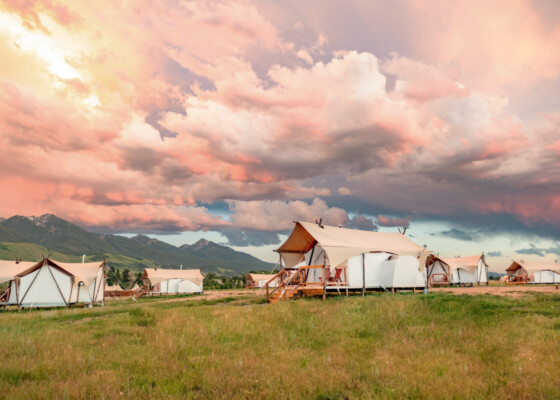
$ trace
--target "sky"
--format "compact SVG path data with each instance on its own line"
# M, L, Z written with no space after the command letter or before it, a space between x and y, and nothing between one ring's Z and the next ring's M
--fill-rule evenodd
M321 217L324 224L391 232L408 225L407 236L443 256L464 256L485 252L492 271L501 271L514 259L558 258L560 250L560 2L541 0L476 1L465 0L401 1L310 0L214 1L38 1L2 0L0 8L0 217L51 213L96 232L148 235L178 245L206 238L275 262L278 256L273 252L293 227L293 220L312 221Z

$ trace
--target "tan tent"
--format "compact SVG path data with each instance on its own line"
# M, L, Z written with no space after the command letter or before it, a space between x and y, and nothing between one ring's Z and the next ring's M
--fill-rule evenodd
M386 233L356 230L304 222L296 222L294 229L288 238L277 251L280 255L284 266L279 274L281 281L280 290L272 290L271 297L278 293L280 298L287 298L285 294L300 293L307 295L321 290L323 297L328 290L346 290L359 289L363 292L368 289L409 288L423 288L426 284L425 267L429 252L401 233Z
M261 288L265 286L265 284L273 279L273 281L269 283L269 287L274 287L278 286L278 278L274 279L276 277L276 274L263 274L249 273L247 276L247 281L246 288Z
M488 268L483 255L474 255L476 256L449 258L434 256L430 257L428 271L429 280L431 285L446 284L475 284L488 283Z
M105 287L105 292L119 291L123 290L118 283L113 283L115 284L111 285L106 284Z
M142 277L143 283L150 286L150 291L164 294L175 293L203 293L203 283L204 277L199 269L186 270L174 269L159 269L145 268Z
M72 304L81 303L92 305L96 303L103 304L104 297L105 276L104 272L105 262L87 263L62 263L46 258L37 263L33 263L24 270L17 273L11 281L10 290L9 304L21 307L43 307L68 306Z
M277 250L282 256L283 261L287 267L293 267L305 260L303 256L318 244L326 254L330 267L338 266L350 258L365 253L372 253L383 252L391 254L412 256L418 258L422 256L418 267L423 269L429 252L424 251L423 247L417 244L401 233L385 233L342 228L305 222L296 222L293 232L282 246Z
M560 283L560 264L553 261L546 260L526 262L522 260L514 261L506 270L509 277L518 276L525 277L529 283Z
M36 262L11 261L5 260L0 260L0 284L3 283L8 282L14 279L16 275L28 269L37 264Z
M10 261L6 260L0 260L0 284L13 281L18 274L26 270L36 264L36 262ZM7 288L3 289L0 289L0 305L5 306L9 305L10 289L11 284L8 284Z

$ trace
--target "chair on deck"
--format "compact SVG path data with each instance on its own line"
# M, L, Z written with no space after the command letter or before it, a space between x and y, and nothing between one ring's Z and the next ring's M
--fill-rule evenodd
M334 278L331 278L330 282L341 282L341 276L343 269L341 268L337 268L335 274Z

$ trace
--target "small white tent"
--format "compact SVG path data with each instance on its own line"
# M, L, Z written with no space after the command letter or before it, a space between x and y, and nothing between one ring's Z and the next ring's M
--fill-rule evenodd
M143 283L150 286L150 292L154 292L163 294L180 293L203 293L203 283L204 277L199 269L188 270L168 269L159 269L145 268L142 277Z
M93 304L103 304L104 298L105 275L104 271L105 263L61 263L46 258L37 263L28 263L27 268L18 272L11 280L10 287L9 305L16 305L20 307L46 307L67 306L78 303Z
M249 273L247 276L247 281L246 288L260 288L264 287L266 283L272 280L273 281L269 283L269 287L277 287L279 282L278 278L274 279L276 276L276 274L263 274Z
M448 284L463 285L468 284L473 285L474 283L481 284L488 284L488 268L483 255L477 255L476 256L449 258L434 256L430 257L428 264L428 275L429 281L431 286L438 285Z
M560 283L560 264L555 262L546 260L527 262L521 260L519 261L514 261L506 270L509 277L519 276L525 278L528 283L549 283L553 284Z
M323 283L325 288L369 289L408 288L425 287L425 266L429 252L401 233L384 233L343 228L304 222L296 222L294 229L284 244L277 250L280 254L286 270L301 270L303 277L302 286L310 287L312 284ZM315 266L326 265L325 271Z

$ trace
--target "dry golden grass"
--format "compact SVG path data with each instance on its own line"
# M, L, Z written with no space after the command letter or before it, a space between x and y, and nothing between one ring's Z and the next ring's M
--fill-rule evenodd
M48 398L123 398L146 399L162 398L263 399L427 398L432 399L471 398L560 398L560 296L539 294L520 297L384 294L361 297L302 300L268 305L257 299L211 301L118 303L106 308L37 312L7 313L0 315L1 348L0 397L9 399Z

